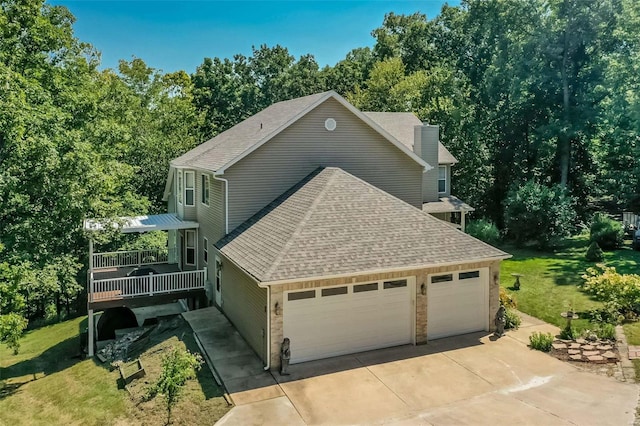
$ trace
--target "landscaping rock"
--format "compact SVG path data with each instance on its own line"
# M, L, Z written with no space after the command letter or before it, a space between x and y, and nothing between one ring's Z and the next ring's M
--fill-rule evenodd
M596 348L592 345L582 345L581 349L584 350L588 351L592 351Z
M599 362L604 361L604 357L600 355L590 355L592 356L587 356L587 359L591 362Z
M614 348L610 345L600 345L596 347L596 349L605 351L609 351L613 349Z
M584 339L580 338L577 339L575 339L575 342L580 344L584 344L588 342Z
M569 349L579 349L581 348L581 344L577 343L572 343L569 345Z
M564 343L553 343L552 346L555 350L560 350L567 349L567 345Z
M609 351L607 351L602 354L602 355L604 358L611 359L617 359L617 355L613 352Z
M569 355L574 355L581 354L581 351L578 349L569 349L568 352Z
M600 354L600 352L598 351L583 351L583 355L587 357L595 356L599 356Z
M582 361L582 356L579 354L575 355L569 355L569 358L574 361Z

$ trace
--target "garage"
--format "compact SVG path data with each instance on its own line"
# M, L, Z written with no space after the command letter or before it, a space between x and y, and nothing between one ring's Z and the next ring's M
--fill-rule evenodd
M412 296L415 292L415 277L409 277L401 279L290 291L284 292L283 327L284 336L291 340L291 363L301 362L392 346L412 343L414 334L412 309L413 303Z
M478 331L488 330L489 282L489 272L487 267L473 270L449 272L430 275L429 280L427 310L427 336L429 340Z

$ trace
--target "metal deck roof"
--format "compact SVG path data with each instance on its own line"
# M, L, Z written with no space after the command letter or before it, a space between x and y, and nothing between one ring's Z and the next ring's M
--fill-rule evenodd
M84 229L88 231L98 232L104 230L108 225L118 229L123 233L140 233L154 231L161 231L198 228L200 223L193 221L186 221L179 218L175 214L167 213L168 214L149 215L130 217L121 217L115 220L95 219L88 219L84 221Z

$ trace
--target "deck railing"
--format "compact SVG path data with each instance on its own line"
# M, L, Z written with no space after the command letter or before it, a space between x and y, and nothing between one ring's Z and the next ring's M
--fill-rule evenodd
M133 266L168 263L171 255L176 249L154 249L150 250L122 251L113 252L93 253L93 269Z
M91 280L90 286L89 299L90 302L98 302L133 297L160 295L175 292L201 289L205 289L206 273L206 269L202 270L158 274L143 276L114 278L98 280Z

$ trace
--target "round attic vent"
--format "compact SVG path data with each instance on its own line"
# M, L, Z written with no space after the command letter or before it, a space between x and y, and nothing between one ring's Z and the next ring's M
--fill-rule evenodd
M336 120L332 118L329 118L325 120L325 128L329 131L334 131L337 125Z

